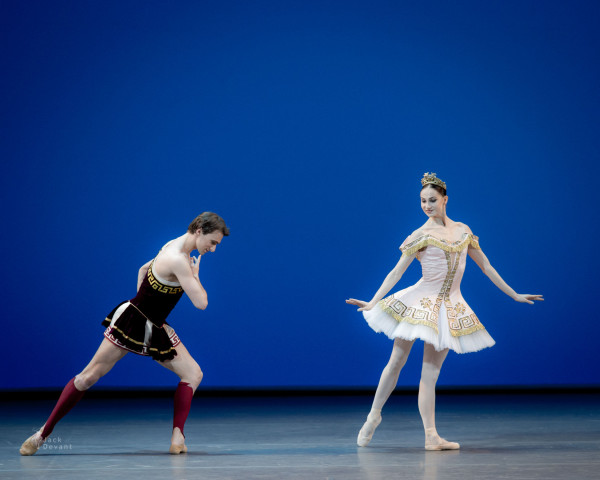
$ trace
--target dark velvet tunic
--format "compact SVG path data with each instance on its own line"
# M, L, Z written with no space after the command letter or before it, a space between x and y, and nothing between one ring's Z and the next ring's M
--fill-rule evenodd
M183 294L183 290L181 286L172 286L161 283L154 275L152 271L152 263L148 269L147 275L144 278L137 294L134 298L128 302L137 307L155 326L160 327L166 323L166 318L175 306Z
M149 267L136 296L130 300L122 303L115 307L102 323L107 328L104 335L109 340L116 345L141 355L149 355L156 360L162 361L174 358L177 354L169 334L166 329L166 319L183 294L183 287L167 285L159 281L152 272L152 262ZM119 314L115 319L115 314L119 309Z

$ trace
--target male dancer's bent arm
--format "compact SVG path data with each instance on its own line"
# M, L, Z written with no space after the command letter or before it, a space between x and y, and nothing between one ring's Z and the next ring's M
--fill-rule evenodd
M198 274L199 269L200 257L191 257L189 263L180 257L173 260L172 269L180 284L184 291L188 296L196 308L203 310L206 309L208 303L206 291L200 282Z

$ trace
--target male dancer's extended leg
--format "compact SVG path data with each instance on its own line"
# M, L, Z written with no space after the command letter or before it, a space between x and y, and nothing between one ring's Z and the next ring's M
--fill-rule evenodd
M428 450L453 450L461 448L457 442L449 442L438 435L435 425L435 387L443 363L448 353L448 349L439 352L430 344L426 343L424 347L424 353L421 377L419 388L418 404L424 427L426 436L425 447Z
M63 390L56 405L48 419L42 428L23 443L20 450L21 455L34 455L53 430L57 422L65 416L78 402L83 396L85 391L93 385L104 375L110 371L117 361L127 354L127 351L115 346L105 338L101 344L96 353L90 362L81 373L69 381Z
M358 446L367 446L371 440L374 432L381 421L381 410L395 388L397 384L400 372L405 364L411 349L414 342L396 338L394 342L392 353L389 361L382 373L380 379L375 395L371 410L364 425L361 429L358 436L357 441Z
M175 349L177 353L176 357L170 360L159 363L179 376L180 382L175 392L174 405L173 429L171 442L170 453L174 454L187 453L187 447L185 446L184 425L190 411L193 395L202 380L203 374L199 366L181 342Z

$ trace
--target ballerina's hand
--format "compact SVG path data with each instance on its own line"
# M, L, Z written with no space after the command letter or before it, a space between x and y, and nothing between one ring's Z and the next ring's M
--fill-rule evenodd
M536 301L544 301L543 295L535 294L518 294L516 298L514 299L518 302L522 303L526 303L533 304L535 300Z
M196 257L194 256L190 256L190 265L192 269L194 276L198 276L199 272L199 266L201 258L201 256Z
M346 303L360 307L359 309L358 307L358 311L366 311L371 310L372 306L367 302L361 300L353 299L355 298L351 298L346 300Z

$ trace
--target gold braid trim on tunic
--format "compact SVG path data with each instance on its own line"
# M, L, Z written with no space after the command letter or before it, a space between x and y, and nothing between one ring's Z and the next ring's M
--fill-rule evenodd
M113 327L108 327L112 329L110 330L118 331L126 340L136 344L139 345L143 346L145 342L140 342L132 338L125 334L122 330L115 326L111 326ZM107 317L105 320L110 322L112 320Z
M122 330L115 326L112 326L111 329L119 332L126 340L134 343L138 345L145 346L145 342L139 342L125 334ZM175 350L175 348L171 346L168 350L159 351L158 348L154 347L150 347L146 346L148 351L153 351L158 353L159 354L163 355L169 353L174 350ZM156 328L160 328L162 327L158 327ZM108 317L107 320L109 320Z
M147 271L147 277L150 284L153 289L166 294L178 294L184 291L181 286L172 286L164 284L157 279L153 273L152 269L154 261L153 260Z
M480 249L479 242L479 238L473 234L465 233L464 238L456 242L450 243L427 234L419 237L415 240L400 248L403 255L410 256L415 255L418 251L430 246L434 246L450 253L461 252L470 246L476 249Z

